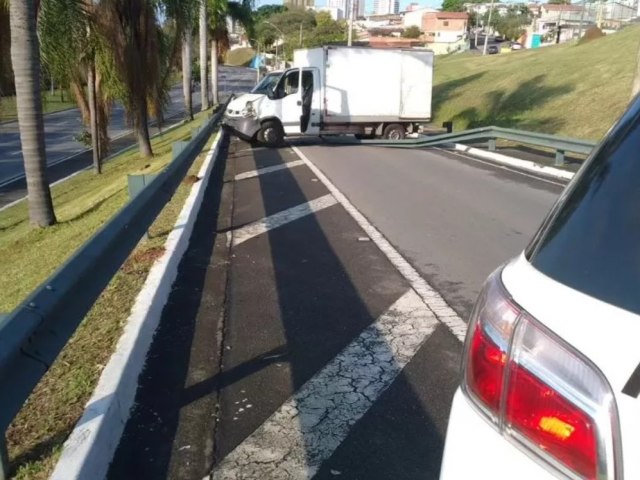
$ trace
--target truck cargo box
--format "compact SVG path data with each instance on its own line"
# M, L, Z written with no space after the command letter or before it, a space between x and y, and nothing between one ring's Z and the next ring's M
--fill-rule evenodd
M294 66L299 67L319 67L322 81L323 111L323 123L350 123L376 121L430 121L431 115L433 52L425 49L375 49L364 47L324 47L320 48L299 50L294 52Z

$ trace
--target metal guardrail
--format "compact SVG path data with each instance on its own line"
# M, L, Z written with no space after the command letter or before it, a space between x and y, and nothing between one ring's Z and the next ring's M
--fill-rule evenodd
M0 426L0 480L8 474L4 444L4 433L22 407L25 401L71 337L95 301L139 242L157 216L171 198L193 162L219 122L231 97L211 119L201 127L188 143L183 145L166 168L89 240L63 265L28 297L22 304L0 321Z
M489 150L495 151L497 139L507 140L522 144L552 149L555 151L555 165L560 166L565 164L565 153L570 152L588 155L596 146L597 142L526 131L490 126L456 132L448 133L432 136L423 136L416 139L394 140L360 140L344 137L327 137L326 140L331 143L346 144L360 144L384 146L398 148L419 148L446 144L471 142L487 140Z

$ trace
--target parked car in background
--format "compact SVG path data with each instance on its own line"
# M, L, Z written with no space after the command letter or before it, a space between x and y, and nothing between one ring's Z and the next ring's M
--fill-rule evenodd
M499 47L496 45L489 45L487 49L487 53L490 54L498 54L499 52Z
M640 143L640 97L636 98L558 199L525 252L489 277L470 317L464 350L461 384L453 399L440 479L542 480L555 478L620 480L640 478L640 347L640 220L637 207L640 203L640 162L636 161Z
M524 48L523 45L517 42L512 42L511 45L511 50L520 50Z

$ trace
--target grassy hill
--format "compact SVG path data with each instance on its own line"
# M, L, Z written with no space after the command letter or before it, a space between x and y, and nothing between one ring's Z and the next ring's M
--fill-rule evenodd
M636 55L640 40L640 27L629 27L617 33L579 45L569 44L481 57L469 54L455 55L436 60L433 105L435 123L453 119L455 130L492 125L543 132L587 139L599 139L622 112L630 100L631 85L636 63Z

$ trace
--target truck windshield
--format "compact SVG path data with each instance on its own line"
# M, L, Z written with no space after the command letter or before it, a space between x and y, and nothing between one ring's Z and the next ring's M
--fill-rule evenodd
M640 149L640 100L631 108L604 142L600 151L584 168L576 182L558 202L534 239L527 252L528 257L533 266L550 277L568 286L606 302L635 313L640 313L640 295L637 288L640 283L640 198L640 164L637 153Z
M257 94L265 94L273 89L277 84L283 72L271 72L264 77L251 91L250 93Z

